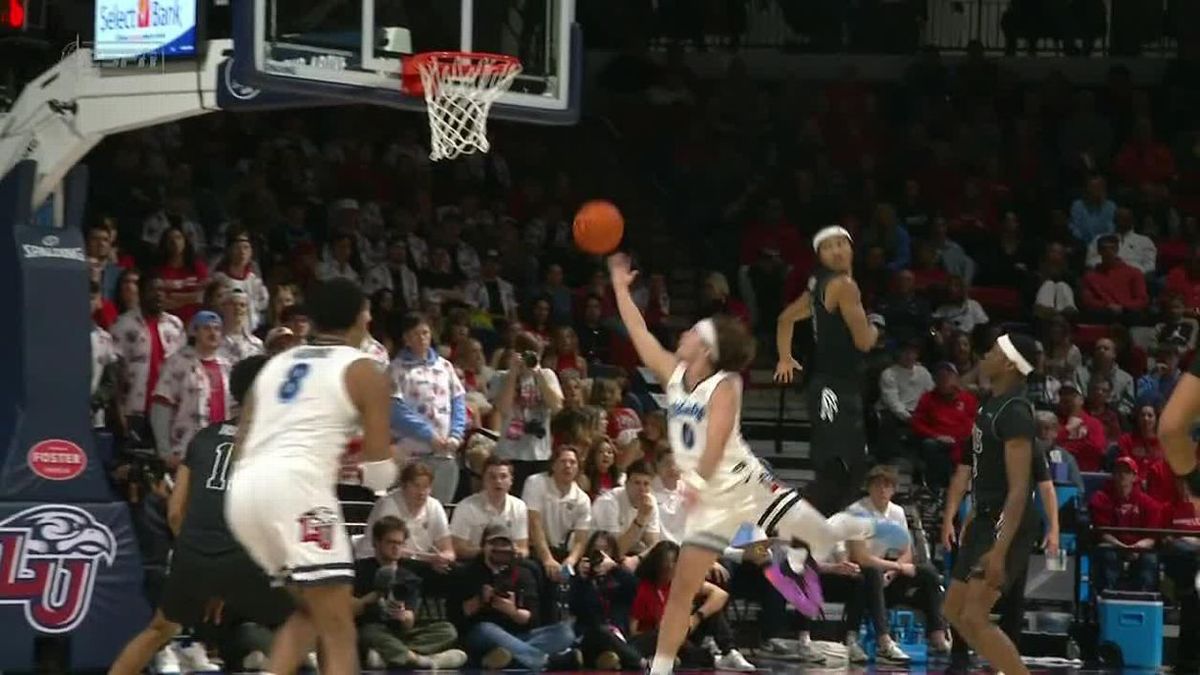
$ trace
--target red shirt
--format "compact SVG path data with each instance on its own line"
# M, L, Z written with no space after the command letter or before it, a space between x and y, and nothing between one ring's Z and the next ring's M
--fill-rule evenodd
M1149 302L1144 275L1141 271L1122 261L1116 261L1111 267L1105 268L1098 266L1084 275L1082 285L1082 304L1084 308L1092 310L1102 310L1113 304L1118 305L1127 310L1141 310L1146 308Z
M962 442L970 436L978 408L976 396L961 388L954 396L948 399L938 394L936 390L927 392L922 395L912 416L911 425L914 432L921 438L935 438L939 436L949 436L956 440L951 452L951 458L957 464L962 463Z
M209 382L209 420L213 422L222 421L227 418L225 407L225 385L223 373L220 365L214 358L201 361Z
M209 276L208 270L204 263L197 260L191 268L163 265L158 268L157 272L163 283L163 287L167 302L166 307L175 307L171 312L180 318L186 327L191 318L200 308L200 302L188 302L182 305L175 304L178 298L203 291Z
M1119 527L1152 528L1158 526L1161 512L1161 505L1135 485L1130 494L1122 498L1117 492L1114 481L1110 480L1102 490L1096 492L1089 501L1089 511L1095 524L1099 526ZM1132 544L1146 537L1135 533L1118 533L1113 536L1125 544Z
M796 227L786 222L775 225L757 224L749 226L741 243L740 263L750 265L758 261L764 249L773 249L779 252L783 260L793 264L812 257L811 247L807 247L808 253L806 254L806 246Z
M1142 143L1130 140L1120 150L1113 164L1113 172L1129 187L1139 187L1145 183L1166 183L1175 176L1175 166L1171 150L1164 145L1156 142Z
M100 308L93 312L92 317L96 324L107 331L118 317L118 312L114 303L107 299L102 299Z
M1191 278L1186 265L1180 265L1170 270L1167 275L1165 285L1166 290L1171 293L1182 296L1186 307L1194 309L1200 308L1200 278Z
M164 349L159 332L158 317L143 317L143 321L147 328L150 346L150 353L146 393L145 412L149 414L153 397L153 393L156 387L164 358Z
M1165 511L1164 524L1166 528L1200 532L1200 512L1191 500L1179 500L1170 505Z
M637 622L640 630L644 632L653 629L661 622L665 609L666 600L670 590L670 583L662 586L644 580L639 582L630 612L630 618Z
M1119 456L1129 456L1139 465L1139 481L1143 490L1150 496L1161 503L1166 504L1173 502L1178 498L1178 491L1174 475L1164 458L1160 443L1157 437L1145 438L1132 433L1124 433L1118 438Z
M1074 436L1067 431L1067 422L1069 418L1060 414L1060 430L1056 442L1075 457L1080 471L1101 471L1106 451L1107 441L1103 427L1098 419L1082 411L1078 414L1083 423L1080 431Z

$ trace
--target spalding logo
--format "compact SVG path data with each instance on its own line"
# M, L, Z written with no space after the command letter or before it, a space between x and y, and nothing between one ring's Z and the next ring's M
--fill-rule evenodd
M58 481L72 480L84 472L87 465L87 455L79 446L69 440L59 439L45 439L31 447L27 456L27 464L32 472L43 479Z
M19 605L23 607L28 624L36 630L47 633L66 633L77 627L87 617L97 576L102 566L109 567L114 563L117 553L116 539L111 529L96 520L89 512L75 506L44 504L21 511L0 522L0 605Z

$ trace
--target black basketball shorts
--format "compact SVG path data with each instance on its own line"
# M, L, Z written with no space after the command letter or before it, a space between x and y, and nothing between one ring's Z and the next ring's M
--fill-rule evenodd
M260 567L241 550L218 555L208 555L184 548L177 548L173 553L169 574L160 603L160 610L169 621L185 626L195 626L203 621L206 606L215 598L225 602L225 613L269 627L275 627L283 623L293 611L293 602L285 589L272 587L271 580Z
M808 384L808 413L812 428L810 443L810 457L816 477L806 491L806 500L828 517L845 509L861 496L868 465L867 446L861 391L857 386L815 377Z
M985 574L980 560L994 545L999 532L997 516L976 514L975 518L970 522L960 544L952 569L952 579L966 583L974 579L982 579ZM1040 520L1024 518L1005 556L1005 582L1001 590L1002 594L1008 592L1015 580L1024 579L1033 548L1040 534Z

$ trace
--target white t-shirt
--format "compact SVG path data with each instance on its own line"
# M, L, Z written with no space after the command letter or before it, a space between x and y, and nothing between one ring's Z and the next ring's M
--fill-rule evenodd
M626 531L637 517L637 511L627 494L627 487L622 486L615 488L597 498L592 507L592 516L595 529L608 532L618 536ZM658 506L655 502L643 532L661 534L662 530ZM639 553L645 545L640 542L633 547L632 553Z
M663 538L679 544L684 536L687 515L684 503L684 485L682 481L677 481L675 490L669 490L664 487L660 479L656 478L653 485L653 495L656 502Z
M570 538L574 531L590 531L592 527L591 502L588 496L574 481L565 493L561 492L548 472L531 475L525 482L522 497L529 511L539 512L548 544L552 547L566 547L570 545Z
M882 512L876 509L869 497L864 497L848 507L846 511L851 514L876 519L888 520L896 523L908 531L907 519L903 507L893 502L888 503L886 510ZM894 559L904 552L903 550L887 549L878 539L868 540L871 554L876 557ZM909 537L911 547L911 533Z
M551 457L552 439L549 429L552 413L544 404L539 386L535 378L542 378L550 389L561 397L562 391L556 374L551 369L539 367L523 375L517 383L510 412L501 421L501 434L494 451L497 456L516 461L545 461ZM496 373L488 385L488 398L494 405L498 400L508 373L505 369ZM541 426L541 437L525 432L531 423Z
M415 552L432 554L439 552L436 544L439 540L452 536L444 506L435 498L429 497L424 505L415 512L409 510L404 498L402 490L397 489L379 499L368 517L365 534L356 545L356 557L365 558L375 556L372 533L373 524L385 516L394 516L403 521L409 529L407 548Z
M458 503L451 518L450 531L452 536L466 541L475 546L480 546L484 530L490 524L502 524L508 527L515 542L528 540L528 509L523 501L512 495L506 495L503 508L497 510L488 500L485 493L481 492L472 495Z

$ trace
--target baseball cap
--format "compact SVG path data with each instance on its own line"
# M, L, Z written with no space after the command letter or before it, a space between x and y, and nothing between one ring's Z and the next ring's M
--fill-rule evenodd
M1135 474L1135 475L1139 473L1139 468L1136 462L1132 457L1124 456L1117 458L1114 465L1114 471L1116 471L1123 468L1128 470Z
M264 342L265 345L269 345L276 340L280 338L294 335L294 332L289 328L285 326L278 326L271 329L266 335Z
M506 540L512 542L512 537L509 528L503 524L491 524L484 529L483 540L485 543L500 539Z
M195 330L201 327L213 325L219 327L223 326L223 321L217 313L210 310L203 310L194 315L189 325L191 330Z
M1072 391L1076 393L1082 393L1082 391L1078 385L1072 380L1063 380L1060 387L1060 392Z
M623 445L633 442L641 431L643 427L641 419L635 411L629 408L617 408L608 414L607 435Z
M945 371L958 375L959 374L956 366L952 363L948 361L943 361L936 364L933 369L933 373L939 373Z

